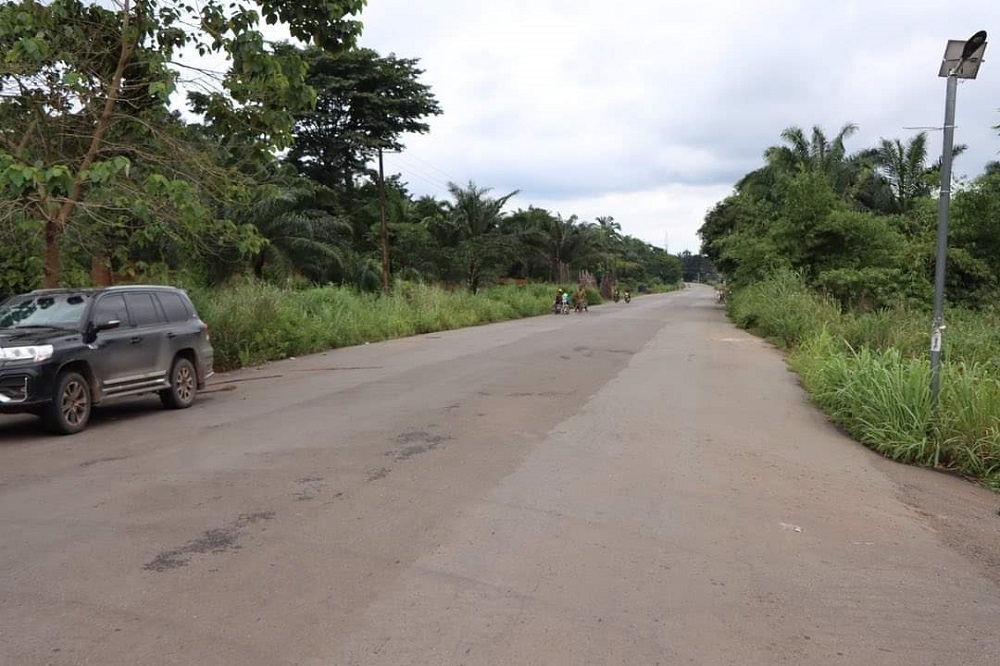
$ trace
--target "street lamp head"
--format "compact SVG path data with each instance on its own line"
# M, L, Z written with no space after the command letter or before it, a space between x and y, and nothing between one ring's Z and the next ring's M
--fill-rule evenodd
M968 40L966 42L961 55L962 60L967 60L973 57L980 48L986 45L987 33L984 29L977 32Z
M987 42L987 31L979 31L967 40L949 40L939 73L940 77L952 77L964 79L975 79L982 61Z

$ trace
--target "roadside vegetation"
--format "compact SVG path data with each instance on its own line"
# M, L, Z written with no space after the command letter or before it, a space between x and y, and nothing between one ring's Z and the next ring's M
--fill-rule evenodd
M705 254L728 280L727 312L735 323L766 338L788 351L788 360L817 405L856 439L891 459L953 471L1000 489L1000 314L995 310L1000 284L1000 163L987 164L980 175L958 183L952 200L941 390L936 414L931 407L929 358L939 162L929 163L924 133L903 141L882 140L878 146L850 154L844 144L857 128L849 123L831 140L817 126L810 135L794 126L782 134L783 143L766 150L764 165L739 180L733 193L709 212L700 231Z
M365 0L304 0L293 5L270 0L182 2L163 0L107 5L66 0L0 2L0 37L6 55L0 78L5 91L20 91L0 101L0 299L35 288L141 282L178 284L189 289L211 327L223 369L349 344L546 312L558 283L572 290L579 283L593 285L592 298L610 297L614 286L636 293L676 285L687 271L712 272L710 262L699 256L677 256L627 233L610 214L589 220L520 202L518 191L496 193L483 184L442 182L432 164L422 173L445 197L417 196L398 174L380 172L382 153L405 153L404 137L429 132L429 119L444 112L416 60L357 46ZM266 42L261 28L279 20L294 42ZM182 58L187 52L213 63L212 71ZM529 286L501 288L501 282Z
M397 283L389 296L362 292L343 286L312 287L300 289L281 287L261 281L248 280L219 289L194 289L191 294L202 317L210 325L218 370L226 370L328 349L544 314L551 310L557 286L546 284L491 287L473 295L466 290L448 290L439 286L416 283ZM588 304L597 305L602 299L595 289L588 289Z
M844 312L837 302L809 290L797 274L785 271L737 291L727 303L733 321L786 349L790 366L799 373L814 402L856 439L893 460L952 470L1000 487L1000 316L956 309L950 315L948 352L942 367L942 379L937 418L932 415L930 392L930 370L926 351L929 346L929 320L927 313L905 309L882 309L864 313Z
M993 307L1000 298L1000 163L989 164L954 188L949 258L945 377L939 419L930 419L926 353L934 258L938 160L930 160L924 132L850 152L845 145L858 128L848 123L834 136L790 126L764 155L764 164L736 182L733 193L709 211L701 228L702 255L674 254L627 234L611 214L589 219L520 202L518 191L496 193L479 183L439 182L433 164L423 173L446 197L418 196L401 177L378 169L383 152L405 153L404 137L429 132L429 119L445 111L422 77L419 61L357 46L365 0L303 0L297 3L153 0L105 6L71 0L0 2L0 35L5 55L0 82L10 94L0 101L0 298L35 288L131 282L168 282L188 287L211 327L223 369L343 345L546 312L557 285L591 284L604 299L617 287L637 295L690 280L712 282L721 274L734 293L728 304L735 321L784 345L817 403L855 436L888 456L995 480L1000 469L997 456L999 326ZM280 21L295 42L267 42L261 27ZM210 72L197 63L174 64L187 52L214 63Z

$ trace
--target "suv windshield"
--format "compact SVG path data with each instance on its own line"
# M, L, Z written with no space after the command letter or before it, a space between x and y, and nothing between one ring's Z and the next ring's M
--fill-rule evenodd
M57 328L78 328L90 295L85 293L60 293L17 296L0 303L0 328L52 327Z

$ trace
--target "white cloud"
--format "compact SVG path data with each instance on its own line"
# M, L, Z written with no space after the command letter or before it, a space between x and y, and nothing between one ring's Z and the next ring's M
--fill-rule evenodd
M626 0L613 5L585 0L510 0L482 5L461 0L371 0L362 17L366 27L361 43L386 54L417 58L445 113L431 120L431 133L408 138L405 154L387 157L387 170L401 173L416 193L446 197L445 181L472 181L501 193L520 189L515 206L541 205L565 216L613 215L627 232L660 246L668 232L671 251L698 250L696 231L707 209L745 172L759 165L764 148L778 143L782 128L818 124L832 135L847 121L861 127L849 149L865 149L882 136L904 138L913 133L903 127L941 125L944 82L935 76L947 38L962 38L1000 23L1000 5L986 0L967 0L961 12L945 11L939 1L844 0L840 2L707 0L696 3ZM987 160L996 159L1000 141L991 126L1000 122L993 93L1000 78L1000 63L989 63L991 47L978 79L960 86L956 140L971 146L956 164L957 172L975 176ZM940 133L933 133L930 146L939 152Z

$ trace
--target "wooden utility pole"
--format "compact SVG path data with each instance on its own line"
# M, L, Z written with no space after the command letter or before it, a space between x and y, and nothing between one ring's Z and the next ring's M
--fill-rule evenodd
M380 196L382 262L383 292L388 295L390 291L390 276L389 255L387 225L385 199L385 190L383 160L383 150L380 146L378 150L379 170Z

